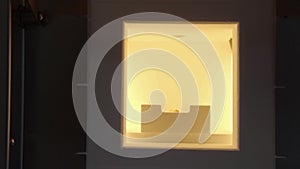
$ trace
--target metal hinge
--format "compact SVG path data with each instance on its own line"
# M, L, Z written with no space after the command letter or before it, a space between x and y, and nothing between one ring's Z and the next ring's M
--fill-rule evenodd
M39 25L44 26L46 25L48 21L46 17L43 12L37 11L36 12L29 6L31 5L25 5L27 6L20 5L18 8L19 22L21 27L24 28L30 26L34 26Z

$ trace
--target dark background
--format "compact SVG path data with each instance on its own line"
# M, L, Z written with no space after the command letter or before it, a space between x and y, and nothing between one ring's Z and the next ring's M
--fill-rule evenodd
M146 0L138 2L132 0L132 3L111 3L107 1L102 3L102 11L98 11L100 20L95 20L87 15L87 7L94 8L98 6L89 6L86 0L62 0L58 1L48 0L37 0L37 7L46 14L49 21L46 26L31 26L26 28L25 35L25 74L24 92L24 121L21 117L21 98L22 92L20 91L22 78L22 46L21 42L22 34L16 11L20 1L12 1L13 13L13 37L12 108L12 116L11 137L16 140L15 145L11 145L11 152L10 169L20 168L22 162L24 169L54 169L64 168L85 169L86 142L90 148L95 148L92 141L86 141L85 135L78 122L73 107L71 85L73 69L78 53L90 34L102 25L117 17L132 12L143 12L135 9L142 9L153 10L153 4ZM276 65L271 59L269 64L273 64L275 69L276 119L276 163L277 169L297 169L300 165L300 156L298 152L300 144L300 128L297 123L300 118L298 107L299 85L297 81L298 73L297 59L300 55L299 47L300 29L300 0L277 0L276 49ZM170 167L167 162L163 163L161 159L167 159L171 161L178 161L187 154L176 150L150 160L134 160L122 159L96 148L91 152L89 159L103 164L97 168L132 168L137 164L141 166L147 164L149 168L156 168L160 166L164 169ZM0 106L1 110L0 135L1 142L0 169L4 168L5 158L7 115L7 106L8 76L8 57L1 57L8 55L7 37L9 28L1 25L0 34L1 54L0 69ZM1 23L7 24L7 1L2 0L0 6ZM189 12L183 10L180 16L184 16L188 19L198 19L195 14L196 8L190 7ZM159 10L176 14L175 8L168 4L168 11L162 5ZM253 9L251 18L260 16L255 16L255 7L266 4L254 3L249 7ZM241 162L240 168L249 168L256 165ZM197 158L190 161L189 168L196 167ZM253 162L263 163L264 159L255 160L253 155L244 158L253 158ZM178 5L186 9L191 0ZM24 124L24 138L21 137L22 120ZM21 146L25 152L22 159ZM228 166L232 162L228 156ZM187 155L200 155L194 152ZM179 168L185 168L178 163ZM216 167L218 162L213 161ZM252 155L261 153L253 152ZM245 53L251 52L245 49ZM253 81L257 77L251 77ZM228 154L224 153L224 159ZM228 15L233 14L228 11ZM214 155L210 151L208 154ZM20 143L23 138L23 144ZM269 159L274 157L265 157Z
M295 169L300 167L300 156L299 152L300 148L300 128L299 123L300 117L300 113L298 108L300 99L299 98L300 91L299 86L300 86L299 75L299 66L297 61L299 60L300 52L299 46L300 44L300 18L279 17L277 24L277 39L276 72L276 82L277 86L276 93L276 113L277 117L276 123L277 135L276 139L277 143L276 146L279 157L277 160L277 169Z
M19 5L23 3L19 0L12 0L12 6L13 34L12 41L13 45L12 58L12 113L11 138L15 140L15 145L11 144L10 163L10 169L19 169L23 167L25 169L62 169L66 168L81 169L85 168L85 152L85 142L86 138L84 132L79 124L73 107L72 96L72 77L74 65L78 55L87 38L87 32L86 1L79 0L65 1L55 1L51 0L35 1L37 9L44 12L49 22L46 26L38 25L26 25L23 33L22 30L23 24L20 22ZM24 93L22 93L22 88L24 88ZM24 43L21 42L24 37Z
M300 55L300 47L299 49L300 41L300 0L277 0L277 35L276 62L275 66L276 82L277 89L276 90L276 142L276 153L278 157L276 161L276 169L296 169L300 167L300 129L299 122L300 118L299 105L299 97L300 91L299 87L300 83L299 78L299 68L297 60Z
M0 168L4 169L6 165L7 145L7 140L8 120L7 122L8 116L8 85L9 81L8 77L9 65L9 42L8 44L9 38L9 5L8 1L0 1Z

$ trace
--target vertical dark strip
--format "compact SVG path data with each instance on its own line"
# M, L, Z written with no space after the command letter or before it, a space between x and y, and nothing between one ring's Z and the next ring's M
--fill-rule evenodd
M23 28L22 31L22 50L21 67L21 115L20 119L21 125L20 130L21 128L20 135L20 169L24 168L23 167L23 162L24 138L24 110L25 106L24 104L25 94L24 96L25 90L25 55L25 28Z
M22 32L22 49L21 66L21 102L20 123L21 123L20 126L20 159L19 159L21 166L20 164L20 169L22 169L23 160L23 156L24 138L24 93L25 71L25 30L23 27Z
M8 150L7 152L8 144L8 108L9 80L9 53L10 55L9 48L9 36L10 28L9 24L10 19L9 18L10 16L9 11L10 13L9 6L9 0L3 0L1 1L0 2L0 168L2 169L6 169L7 167L7 157Z
M9 169L21 169L22 167L23 152L22 148L23 144L22 138L23 122L22 124L23 118L23 105L22 103L23 97L22 93L24 92L22 87L23 81L23 76L22 78L23 70L23 39L22 31L19 6L23 4L21 0L12 0L11 3L11 40L11 49L12 47L11 56L11 88L11 114L10 135L11 143L10 147L9 156L10 159L9 164Z

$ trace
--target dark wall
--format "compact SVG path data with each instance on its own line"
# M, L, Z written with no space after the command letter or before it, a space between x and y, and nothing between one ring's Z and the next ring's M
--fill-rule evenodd
M300 41L300 32L299 34L300 26L300 19L278 18L277 25L277 44L276 67L276 81L277 87L276 94L276 101L277 127L277 154L280 156L277 160L277 169L294 169L299 168L300 164L300 156L299 152L300 142L300 138L299 134L300 130L299 124L300 114L298 106L299 106L299 96L300 92L299 87L300 84L298 78L299 67L298 58L300 55L300 51L299 47Z
M78 53L86 38L85 31L85 26L86 21L84 17L68 16L61 16L56 18L52 18L49 23L45 28L33 28L28 30L26 34L28 38L27 43L26 78L25 109L25 138L24 143L25 147L24 156L24 167L30 169L49 168L55 168L59 166L62 168L76 168L81 169L84 165L84 158L76 153L85 151L85 140L84 134L79 124L75 113L73 109L71 85L72 81L73 66L75 62Z
M138 169L142 168L149 169L193 169L200 168L207 169L212 168L237 169L241 168L246 169L275 169L275 126L274 93L274 67L275 45L275 2L272 0L216 0L212 1L202 0L198 1L194 0L146 0L142 1L136 0L89 0L89 21L88 23L90 35L102 26L111 21L125 15L138 12L164 12L177 15L191 21L238 21L240 24L240 131L240 151L229 152L227 151L199 151L173 150L155 157L144 159L129 159L120 157L109 153L103 150L90 140L88 140L88 152L87 165L92 169ZM102 81L110 82L113 68L121 59L121 46L116 46L106 57L104 65L108 66ZM103 100L102 105L107 105L106 110L114 110L111 101L109 98ZM110 122L115 126L120 126L120 119L110 118ZM109 88L104 88L100 91L103 97L109 96ZM117 111L110 112L111 115L116 117Z
M24 140L23 144L24 148L23 169L47 169L62 168L83 169L85 166L85 156L82 155L85 150L85 135L79 124L73 107L72 98L72 77L74 65L80 50L86 40L87 36L86 2L82 0L62 0L58 1L46 0L38 0L36 3L38 9L46 14L49 23L45 26L27 26L25 29L25 79L24 102ZM20 110L18 102L13 102L16 104L14 110L14 117L19 117ZM15 63L16 74L19 72L19 67L21 63ZM20 81L19 75L16 75L15 84ZM18 94L19 86L13 91ZM13 165L17 168L16 164L20 162L16 160ZM15 57L21 57L20 53ZM16 129L17 133L21 129Z
M277 16L287 16L293 18L300 18L300 1L298 0L276 0L277 10Z

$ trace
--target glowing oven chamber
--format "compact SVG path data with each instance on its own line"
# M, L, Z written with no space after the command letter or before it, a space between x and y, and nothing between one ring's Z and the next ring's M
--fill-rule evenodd
M149 22L124 22L124 29L123 55L125 62L123 69L123 106L124 116L122 120L123 146L127 148L166 148L170 146L179 149L235 150L239 150L239 81L238 77L239 73L238 60L239 49L238 36L238 23L204 23L198 22L190 24L186 23L166 22L153 23ZM216 77L217 69L222 78Z

